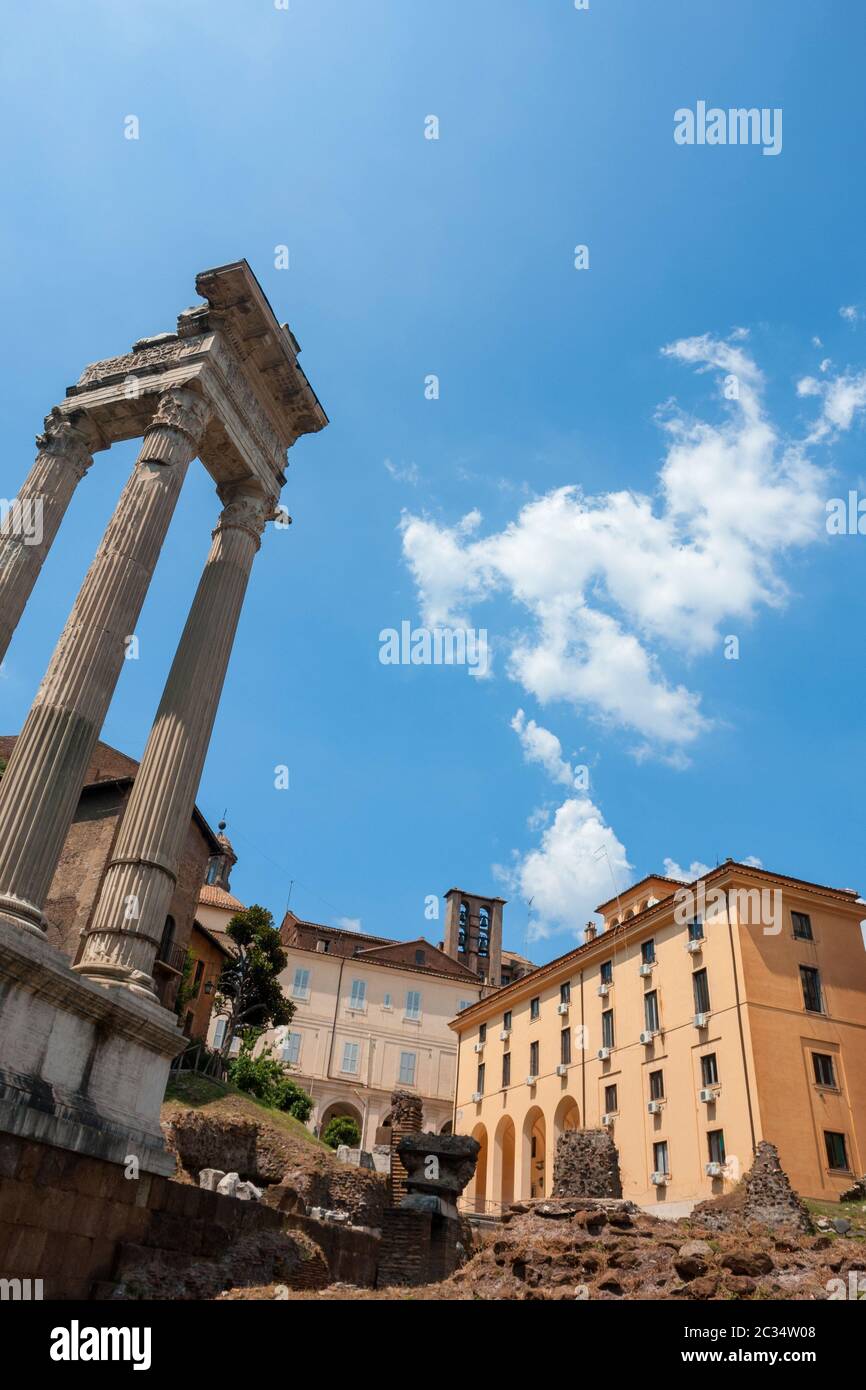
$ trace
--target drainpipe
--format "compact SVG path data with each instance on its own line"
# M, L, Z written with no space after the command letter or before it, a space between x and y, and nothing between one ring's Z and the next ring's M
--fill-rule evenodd
M728 927L739 1034L742 1059L753 1154L756 1150L756 1136L747 1061L747 1056L742 1018L740 994L730 909L730 889L726 889L725 894L727 923Z
M345 956L341 960L334 1013L332 1024L326 1073L326 1079L332 1079L331 1072L336 1025L341 995L341 986L343 971L345 963Z
M581 1107L583 1127L586 1127L587 1118L586 1113L586 1076L585 1072L586 1054L586 1041L584 1011L584 972L581 968L580 976L581 1033L582 1037L581 1060Z

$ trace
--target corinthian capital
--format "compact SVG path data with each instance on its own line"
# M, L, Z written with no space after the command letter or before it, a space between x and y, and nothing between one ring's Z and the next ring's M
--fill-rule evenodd
M275 504L274 499L252 488L247 484L231 484L220 488L219 495L224 504L214 534L233 528L243 530L253 538L258 548L265 525L274 516Z
M182 433L197 447L208 421L210 413L209 406L203 397L188 389L174 387L160 395L156 411L148 430L160 427L168 428Z
M36 443L41 453L66 460L77 474L82 479L93 461L93 452L100 444L98 433L83 412L72 419L55 407L44 420L44 431L36 436Z

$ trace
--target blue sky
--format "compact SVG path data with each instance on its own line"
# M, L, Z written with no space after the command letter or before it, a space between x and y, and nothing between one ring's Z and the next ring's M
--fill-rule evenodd
M596 0L582 13L569 0L293 1L285 13L266 0L24 7L6 18L0 93L7 213L0 227L6 277L0 408L5 443L0 494L10 498L28 470L42 417L87 364L173 326L200 269L245 256L303 346L302 362L332 422L292 451L285 500L296 524L269 536L257 560L198 801L213 824L227 807L239 895L282 915L289 891L300 915L397 936L439 938L424 901L452 885L506 896L506 943L542 961L566 949L615 874L619 885L659 868L754 855L772 869L862 890L864 538L826 534L825 500L865 486L866 280L862 268L863 13L851 3L731 0L723 5ZM103 732L106 741L140 756L207 549L218 503L199 465L191 471L138 630L142 659L127 663ZM77 495L8 655L0 685L4 732L19 728L135 454L132 444L100 456ZM460 667L388 667L379 662L379 630L453 617L489 632L493 674L481 681ZM752 146L677 146L673 113L696 104L782 108L783 149L775 158ZM589 788L576 789L565 766L589 768ZM274 765L290 767L290 790L274 789ZM575 245L589 246L589 270L574 270ZM289 245L290 270L275 269L275 246ZM128 114L140 118L140 139L123 138ZM440 377L439 400L424 398L427 375ZM727 635L739 636L739 660L724 659ZM440 119L439 140L424 139L429 114Z

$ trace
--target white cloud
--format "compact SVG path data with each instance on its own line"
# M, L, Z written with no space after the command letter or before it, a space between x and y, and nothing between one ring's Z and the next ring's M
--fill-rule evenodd
M863 316L857 305L848 305L840 307L839 312L840 317L849 322L855 322Z
M554 734L531 719L527 720L523 710L519 709L511 722L511 727L519 736L523 750L524 756L527 761L539 763L553 780L573 788L575 780L575 772L570 763L563 759L560 741Z
M384 461L384 467L395 481L406 482L416 486L420 478L420 472L417 465L413 462L407 465L397 466L387 457Z
M699 861L692 861L688 868L684 868L672 858L666 857L663 862L663 869L665 877L691 883L698 879L703 878L711 871L709 866Z
M405 512L402 523L404 557L413 574L426 623L472 625L467 612L496 594L505 593L517 609L520 626L509 642L508 674L540 702L565 701L609 724L636 732L650 747L683 750L712 723L700 709L700 695L667 677L661 660L665 648L687 658L714 649L731 620L747 621L760 605L780 606L788 595L777 566L786 549L811 542L824 533L824 474L806 458L802 447L784 442L764 413L762 375L739 341L721 342L706 335L676 342L664 350L666 357L699 371L721 374L722 420L712 425L669 407L659 420L668 444L653 496L626 490L587 497L577 485L565 486L527 503L503 530L483 536L477 509L452 528Z
M347 931L354 932L360 932L362 924L361 919L357 919L348 917L338 917L335 924L337 928Z
M625 849L599 810L588 797L567 798L557 809L552 822L542 833L540 846L517 858L511 868L498 871L512 892L518 892L531 906L532 917L528 934L531 940L542 939L566 930L580 936L585 922L592 917L598 902L608 900L613 894L609 864L620 887L628 882L630 868ZM606 849L606 856L597 852Z

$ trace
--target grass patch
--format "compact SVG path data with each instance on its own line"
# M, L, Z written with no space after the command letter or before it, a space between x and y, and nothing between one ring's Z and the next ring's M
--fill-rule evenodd
M849 1202L845 1203L805 1199L805 1206L814 1218L825 1218L831 1221L840 1217L850 1220L853 1228L847 1233L846 1238L850 1238L854 1236L866 1237L866 1204L855 1202Z
M250 1119L266 1118L268 1122L288 1136L331 1154L332 1150L293 1116L272 1107L227 1082L223 1082L192 1072L180 1072L171 1076L164 1097L164 1105L176 1104L197 1109L212 1106L216 1109L229 1108L235 1113L246 1110ZM219 1102L229 1102L222 1107Z

